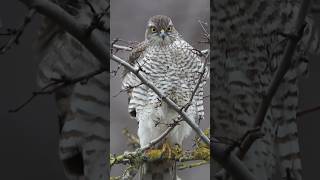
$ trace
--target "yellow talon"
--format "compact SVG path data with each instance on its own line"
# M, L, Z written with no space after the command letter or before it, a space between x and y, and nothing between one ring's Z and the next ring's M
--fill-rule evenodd
M174 145L174 147L167 142L165 142L164 144L163 142L161 149L150 149L145 152L146 156L148 156L151 160L162 159L173 159L180 158L182 155L182 150L180 146L178 145Z
M170 159L172 155L172 150L170 149L172 149L170 144L167 142L165 142L162 146L162 154L164 158Z
M182 150L182 149L177 143L173 149L173 152L175 159L178 159L183 155Z

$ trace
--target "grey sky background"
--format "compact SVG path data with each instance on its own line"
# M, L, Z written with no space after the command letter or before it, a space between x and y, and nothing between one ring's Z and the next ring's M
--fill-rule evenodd
M200 49L207 48L202 44L197 43L201 40L201 27L198 22L198 19L209 23L210 9L209 0L174 0L176 1L168 0L111 0L111 35L110 39L119 38L131 41L143 41L147 22L150 17L159 14L170 16L177 30L187 42L196 48ZM110 136L111 140L111 153L121 153L128 149L127 146L127 139L121 132L123 128L129 128L131 132L136 134L138 125L136 121L129 118L127 110L127 95L123 93L116 97L112 97L118 93L121 87L121 74L120 71L116 77L111 77L111 82L110 101L111 108L110 112L111 116ZM181 171L177 174L184 180L194 180L198 179L205 180L209 179L210 173L209 165L204 166ZM203 129L209 127L209 98L205 99L206 106L205 119L200 123ZM189 149L193 147L192 139L194 135L193 133L185 143L184 148ZM111 175L117 175L121 174L121 168L112 168ZM115 63L111 63L111 69L115 69L117 66ZM127 58L127 54L117 54L123 58ZM207 86L206 95L209 95L209 86Z
M40 97L19 112L14 114L7 113L8 109L15 107L28 98L37 87L35 79L38 62L33 59L32 43L36 35L39 21L38 16L26 30L19 45L6 54L0 56L0 143L0 179L9 180L65 180L62 167L58 157L58 124L55 105L52 96ZM144 37L145 23L150 16L161 13L171 16L178 30L188 42L195 46L197 41L199 26L196 20L208 18L209 6L205 0L182 0L178 1L162 0L148 0L149 5L143 6L138 2L143 0L111 0L111 20L117 16L113 12L118 13L119 20L111 22L111 26L117 27L116 31L111 27L112 38L119 37L124 39L141 41ZM302 117L299 121L299 133L301 146L304 180L312 180L319 176L318 169L318 164L320 160L320 146L319 141L320 133L319 129L320 125L320 111ZM125 139L120 132L122 127L129 126L135 133L137 124L127 117L126 96L122 94L116 98L112 97L119 89L120 85L115 84L111 93L111 129L111 138L116 135L119 139L111 139L111 151L118 152L126 150ZM300 82L300 109L316 106L320 104L320 57L316 57L310 61L310 70L309 77ZM13 28L20 24L28 10L16 0L0 0L0 18L4 26ZM206 177L209 167L203 167L181 172L186 176L196 180L197 174L202 174ZM119 105L126 107L118 110L122 117L114 119L112 111ZM0 36L0 44L4 43L4 38ZM161 6L154 2L167 3ZM112 83L120 82L113 78ZM132 2L126 6L122 4L127 2Z

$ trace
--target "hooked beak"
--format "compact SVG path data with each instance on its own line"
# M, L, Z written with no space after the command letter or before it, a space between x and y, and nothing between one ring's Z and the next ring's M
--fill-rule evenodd
M165 31L162 29L160 32L160 37L164 40L166 35Z

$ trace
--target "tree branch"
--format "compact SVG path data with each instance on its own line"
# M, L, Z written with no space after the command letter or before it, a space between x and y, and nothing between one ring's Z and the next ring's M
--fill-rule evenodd
M156 157L158 156L152 157L148 157L148 155L143 154L146 149L136 149L135 151L131 152L124 152L123 154L117 155L110 155L110 167L113 167L114 165L121 164L125 165L127 164L131 164L139 166L138 164L141 164L145 162L153 162L161 160L172 160L178 162L180 162L199 161L199 160L208 162L208 159L210 155L209 153L205 153L201 152L200 153L202 153L202 156L199 155L199 149L197 147L195 150L191 151L186 151L180 156L174 156L168 157L170 156L166 156ZM210 149L206 148L207 152L208 151Z
M111 169L114 165L118 164L122 164L125 165L129 164L125 171L121 176L113 177L115 179L133 179L137 172L141 164L145 162L153 162L161 160L168 160L175 161L180 164L178 164L178 169L181 170L188 168L190 168L200 166L208 163L210 155L209 153L209 149L207 148L204 150L200 148L198 148L192 151L186 151L181 154L180 153L180 156L173 155L175 156L169 156L161 154L160 156L156 155L147 156L149 155L143 155L141 151L137 150L133 152L126 152L120 155L110 155L110 165ZM195 163L192 161L201 161L199 162L195 162Z
M311 0L304 0L302 2L298 16L295 27L295 31L293 36L290 36L285 52L278 69L268 89L267 93L262 100L262 101L259 106L254 123L254 128L258 128L261 129L261 127L264 121L267 111L276 92L279 87L284 76L290 67L292 58L296 47L303 34L303 31L305 26L304 22L305 18L310 6ZM242 150L245 152L250 148L254 141L250 143L247 143L247 147Z
M108 70L104 68L100 68L100 69L94 71L79 77L73 78L68 78L64 77L60 79L52 79L53 82L45 86L39 91L37 91L33 92L31 96L23 103L16 108L10 110L7 112L14 113L19 111L22 109L34 100L37 96L44 95L49 95L57 91L62 88L66 87L67 86L73 85L79 82L81 83L85 83L91 78L97 75L107 71Z
M201 72L197 83L188 102L185 106L184 109L185 113L189 107L190 106L195 95L199 87L202 82L203 77L206 72L207 68L207 64L209 55L209 53L208 53L205 58L205 62L204 62L202 71ZM201 50L200 52L202 53Z
M112 47L117 50L131 51L133 50L131 49L133 48L120 45L114 44L113 45Z
M18 0L20 1L29 7L34 9L38 12L46 16L59 25L63 28L84 45L99 61L103 67L109 67L109 61L110 55L107 51L109 48L109 44L104 42L109 42L107 34L105 35L98 31L92 31L89 35L87 32L89 24L82 24L69 14L57 5L47 0Z
M116 50L131 51L134 49L131 47L120 45L112 43L112 48L116 49ZM209 53L209 49L205 49L198 52L203 55L203 56L208 54Z
M320 110L320 106L316 106L314 107L300 111L297 113L297 117L300 117L305 115L309 113L316 112L314 111L319 111Z
M173 101L165 96L150 82L140 73L140 69L132 66L128 63L120 58L112 54L111 59L118 63L122 65L126 68L131 72L135 74L141 81L142 82L156 93L159 97L161 99L165 102L172 108L177 112L178 112L181 117L188 123L200 138L208 145L210 145L210 141L208 137L206 136L205 135L196 123L195 123L188 117L186 113L181 110Z
M208 161L199 161L201 162L192 163L188 164L184 163L178 165L178 170L182 170L190 168L192 168L200 166L207 164L208 164Z
M0 47L0 55L5 53L9 51L12 47L14 44L18 44L19 42L19 40L28 24L30 23L32 18L36 13L37 12L33 9L30 9L28 13L24 19L23 23L16 29L7 29L7 33L1 33L0 35L5 35L12 36L5 44Z
M214 155L214 158L229 172L235 177L236 177L240 180L256 180L253 176L238 158L233 154L228 152L228 147L218 143L215 143L218 141L212 141L210 147L210 142L209 138L205 135L198 125L191 120L184 111L183 111L172 101L168 98L163 95L159 90L140 73L140 69L132 66L128 63L120 58L112 54L111 59L114 61L122 65L137 76L143 83L151 89L165 102L181 116L192 128L204 143L209 146Z
M305 17L309 9L309 5L311 1L312 0L304 0L301 5L297 21L295 27L295 35L290 38L280 65L270 85L266 95L265 96L259 106L255 120L255 124L254 122L255 127L260 127L263 123L265 115L268 109L272 99L278 88L284 76L290 67L291 63L291 60L295 51L296 46L303 34Z
M259 106L257 111L253 129L251 129L252 133L245 134L242 142L241 143L241 148L236 150L236 154L242 159L255 141L261 136L261 127L263 124L267 111L276 92L279 87L284 76L290 67L292 58L296 47L303 34L303 31L305 26L304 21L307 14L310 6L311 0L303 0L300 9L295 26L295 31L293 35L289 37L289 40L285 50L285 52L278 69L268 89L267 94L263 97L262 101ZM221 175L221 172L216 173Z

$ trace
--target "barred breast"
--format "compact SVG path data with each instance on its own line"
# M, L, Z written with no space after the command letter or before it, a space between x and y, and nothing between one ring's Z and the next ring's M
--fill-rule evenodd
M187 103L191 97L191 95L198 81L204 65L203 59L200 58L196 51L189 44L182 40L178 40L173 43L165 46L148 46L140 57L135 63L135 67L140 67L141 71L139 72L142 74L151 82L166 96L167 96L181 107ZM159 102L159 97L150 89L144 85L143 86L138 78L132 73L128 73L124 78L123 83L123 88L127 89L131 87L131 97L129 103L129 112L140 110L142 109L146 102L157 103ZM203 116L203 88L205 83L205 79L209 76L207 71L193 100L193 104L197 105L198 114Z

